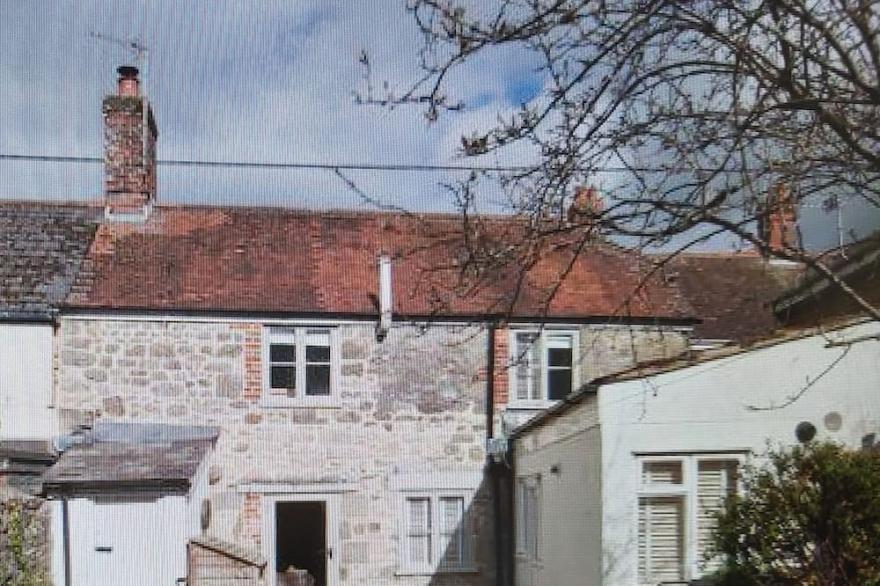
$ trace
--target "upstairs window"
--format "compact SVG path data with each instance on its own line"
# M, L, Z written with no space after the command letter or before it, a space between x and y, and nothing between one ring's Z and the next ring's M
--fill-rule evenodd
M563 399L573 391L576 379L576 366L575 353L577 346L577 332L568 330L521 331L516 330L512 334L510 355L511 361L511 397L513 401L523 403L533 402L538 403Z
M334 383L334 332L331 328L309 327L270 327L267 332L264 353L264 379L267 385L267 395L269 399L317 399L331 397Z

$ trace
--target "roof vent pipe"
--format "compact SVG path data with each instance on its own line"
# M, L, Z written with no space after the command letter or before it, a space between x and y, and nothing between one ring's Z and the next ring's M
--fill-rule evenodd
M386 336L391 327L392 317L392 282L391 259L387 254L381 254L378 262L379 282L379 301L380 319L376 331L377 339L381 342Z

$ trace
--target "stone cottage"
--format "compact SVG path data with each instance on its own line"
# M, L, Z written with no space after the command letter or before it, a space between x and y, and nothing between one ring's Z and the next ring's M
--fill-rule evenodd
M138 94L136 70L122 68L118 94L105 99L106 193L101 204L82 205L97 227L84 262L58 316L55 338L54 399L64 433L112 423L217 428L216 442L205 452L206 490L196 495L197 477L180 479L200 518L192 532L250 549L266 558L267 584L277 584L289 569L308 570L318 584L488 584L504 578L494 562L510 539L493 520L506 514L509 498L503 481L504 467L487 454L487 441L503 437L504 430L562 398L586 380L630 365L637 359L662 357L682 352L695 319L675 286L651 281L630 299L643 280L635 256L599 241L579 256L564 284L549 301L547 294L573 255L572 246L561 240L532 268L520 296L512 297L510 274L463 293L458 268L465 235L455 216L160 205L156 202L155 161L157 125ZM56 551L55 581L62 584L74 565L110 572L123 545L95 543L96 554ZM55 497L129 502L130 493L83 495L83 478L55 472L50 486ZM95 448L74 434L56 467L63 468ZM156 570L145 560L125 563L130 583L149 583ZM70 518L55 525L72 540L88 530L89 522ZM499 235L511 236L512 221L495 217ZM124 486L113 467L101 487ZM165 495L154 485L145 502L161 502ZM130 504L144 515L143 500Z
M597 239L581 249L562 237L549 244L516 287L513 274L501 271L489 281L475 283L466 269L468 234L454 215L167 205L157 202L156 169L157 122L139 94L136 68L120 68L119 93L105 98L105 194L101 201L76 205L76 218L89 226L86 248L51 317L51 398L47 407L59 434L54 443L60 458L46 476L45 494L54 500L52 572L57 585L104 584L107 576L124 576L130 585L187 578L187 552L238 552L219 567L249 567L269 586L280 586L305 573L319 586L351 584L464 585L509 583L511 568L499 563L513 547L508 525L513 509L504 439L508 431L591 380L643 361L674 356L687 349L697 316L676 279L645 278L645 259ZM518 235L517 221L506 217L484 218L490 248ZM39 214L58 207L43 203L20 204ZM162 542L162 556L136 554L155 551Z

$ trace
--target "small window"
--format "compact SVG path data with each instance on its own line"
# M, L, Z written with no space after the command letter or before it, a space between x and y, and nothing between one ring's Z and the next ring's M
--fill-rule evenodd
M546 330L542 332L526 331L514 331L511 346L511 369L512 399L517 402L537 402L561 400L571 393L574 388L576 377L574 353L577 346L577 333L573 331Z
M539 538L540 528L540 480L537 476L518 478L517 487L517 512L515 520L517 532L517 555L531 563L538 563L540 551L540 542Z
M333 331L329 328L311 328L273 327L268 329L265 357L265 375L268 387L267 392L269 397L293 399L302 399L327 397L331 395L334 382L333 367Z
M407 494L404 498L404 507L401 552L401 571L405 573L430 574L436 572L472 571L471 538L468 531L466 509L468 498L463 494L449 494L425 493L423 494Z

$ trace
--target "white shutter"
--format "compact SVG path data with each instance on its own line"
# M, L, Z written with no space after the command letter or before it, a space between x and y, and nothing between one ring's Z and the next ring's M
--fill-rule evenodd
M430 499L426 497L407 498L407 547L409 562L414 565L429 565L431 561L431 506Z
M638 554L639 580L640 584L655 584L665 581L683 581L684 557L684 501L683 497L644 497L639 499L639 519Z
M665 485L681 485L683 480L682 471L682 462L679 460L662 460L658 461L649 461L643 462L642 473L642 485L660 484Z
M463 541L464 499L460 497L440 497L439 502L439 528L441 540L439 546L443 552L443 565L448 566L461 567L464 563L464 545Z
M717 524L716 515L724 507L724 499L735 494L737 483L738 462L734 460L699 461L697 476L697 554L696 559L703 571L711 571L717 569L720 560L704 561L704 555L709 549L712 539L712 533Z

